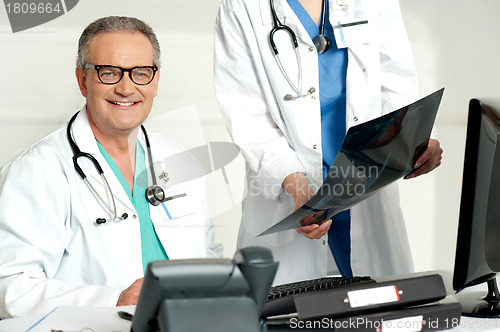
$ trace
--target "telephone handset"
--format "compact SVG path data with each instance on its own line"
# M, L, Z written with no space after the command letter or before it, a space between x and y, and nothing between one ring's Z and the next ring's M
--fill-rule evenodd
M259 315L262 311L263 307L266 302L269 291L271 286L278 266L278 262L274 262L272 254L269 249L260 247L247 247L239 250L236 254L233 261L237 264L241 272L242 272L250 287L250 293L256 302Z
M131 332L184 331L198 330L201 323L205 331L232 332L237 325L238 331L261 332L260 315L265 302L277 269L278 263L274 262L271 251L265 248L257 247L247 247L239 250L233 260L227 259L202 259L159 261L153 262L148 265L137 307L132 322Z

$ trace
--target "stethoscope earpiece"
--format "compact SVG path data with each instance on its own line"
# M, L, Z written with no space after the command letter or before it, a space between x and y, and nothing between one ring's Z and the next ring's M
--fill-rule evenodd
M106 223L106 219L104 218L97 218L96 220L96 224L100 225Z
M306 94L301 94L297 96L292 96L291 94L287 94L284 96L284 100L289 101L289 100L293 100L310 95L314 93L316 89L313 87L311 87L307 92Z
M120 216L122 217L116 217L112 219L98 218L96 220L96 224L99 225L106 223L108 221L113 221L117 219L120 220L124 220L128 218L128 214L126 213L124 213Z

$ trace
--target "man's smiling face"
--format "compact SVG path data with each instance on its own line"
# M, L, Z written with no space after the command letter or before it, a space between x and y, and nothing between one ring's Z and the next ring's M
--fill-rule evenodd
M153 100L157 93L159 74L159 70L152 82L147 85L138 85L132 82L128 72L124 73L123 78L116 84L109 85L101 83L95 69L85 69L77 68L76 73L82 95L87 98L87 108L90 124L93 130L97 130L107 136L116 135L125 135L132 132L145 121L151 111ZM111 33L101 33L95 36L89 46L86 62L95 65L110 65L128 68L139 66L153 66L153 48L146 36L138 32L113 32Z

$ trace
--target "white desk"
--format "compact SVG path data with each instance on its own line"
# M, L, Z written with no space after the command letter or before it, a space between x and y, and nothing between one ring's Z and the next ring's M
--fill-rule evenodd
M75 332L80 331L85 328L89 328L93 330L83 330L82 332L118 332L130 332L131 322L120 318L117 313L119 311L125 311L133 314L135 310L135 306L128 306L126 307L58 307L45 317L37 316L29 316L21 318L6 319L0 321L0 332L50 332L52 329L67 332Z
M449 331L468 331L466 332L473 331L500 331L500 319L486 319L480 318L462 317L461 319L460 326Z
M86 330L83 328L90 328L95 332L129 332L131 323L119 317L117 312L121 310L131 313L135 312L135 306L114 308L106 307L60 307L56 309L49 315L43 319L39 316L30 316L22 318L9 319L0 321L0 332L49 332L53 329L65 332L91 332L91 330ZM459 327L445 331L458 332L487 331L500 331L500 319L482 319L466 317L462 317ZM200 325L200 331L207 331L205 326Z

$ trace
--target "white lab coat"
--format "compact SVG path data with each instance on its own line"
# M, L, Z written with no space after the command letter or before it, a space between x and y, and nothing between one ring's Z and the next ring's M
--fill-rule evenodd
M98 160L111 187L116 200L118 216L127 212L128 218L122 221L113 221L100 225L94 223L97 218L111 218L112 214L100 203L74 169L71 150L66 135L66 125L38 142L2 168L0 176L0 317L20 316L36 313L45 313L57 306L70 305L114 306L121 292L139 278L143 277L140 231L137 213L118 180L99 151L84 109L77 117L72 127L73 136L81 151L90 153ZM179 192L187 193L187 203L178 201L187 209L177 219L169 220L161 206L155 207L150 205L151 217L156 231L170 259L220 257L223 249L213 243L213 228L208 219L203 180L197 179L169 188L167 194ZM149 134L154 162L180 151L179 147L162 136ZM90 182L112 208L110 196L93 164L87 158L78 158L79 163ZM145 151L144 138L140 134L140 141ZM171 208L179 204L173 199Z
M280 265L274 284L325 276L332 262L326 236L319 240L310 240L292 230L257 238L257 235L292 212L293 200L282 187L283 178L294 172L304 172L313 189L318 189L322 182L321 121L317 53L313 43L301 23L285 0L274 0L277 17L297 34L303 77L303 92L314 86L315 92L310 96L292 101L283 100L285 95L294 92L280 70L269 42L269 34L273 26L269 0L224 0L220 7L215 34L215 75L216 93L221 111L234 142L239 146L246 161L248 193L243 203L243 214L237 246L261 245L271 248ZM344 29L344 41L348 44L347 95L347 127L359 124L408 104L417 98L417 82L410 47L403 24L397 0L329 0L330 22L346 22L350 19L368 19L369 24L366 30L351 33ZM375 276L411 272L413 267L404 221L399 205L398 185L390 186L351 209L351 259L353 274ZM282 63L295 85L299 85L297 62L289 35L279 32L274 35ZM342 10L341 3L348 4L348 11Z

